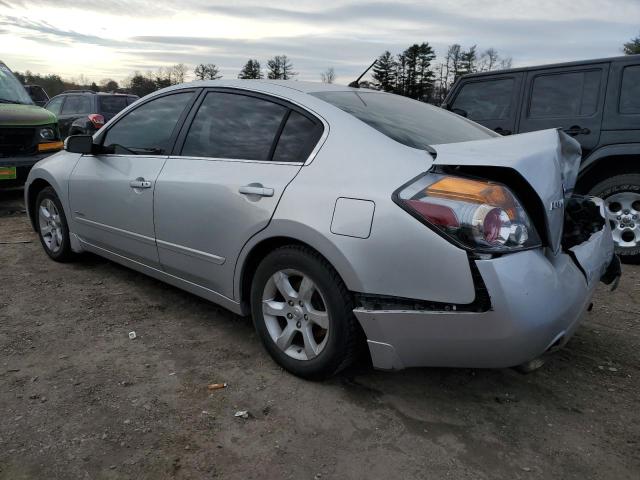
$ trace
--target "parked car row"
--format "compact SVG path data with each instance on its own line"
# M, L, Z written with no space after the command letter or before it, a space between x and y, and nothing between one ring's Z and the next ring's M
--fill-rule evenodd
M0 61L0 188L23 184L30 169L40 160L53 153L62 149L64 139L70 135L81 134L93 134L116 114L138 99L136 95L98 93L88 90L64 92L50 100L43 88L37 85L29 85L23 86L4 63Z
M63 146L62 138L59 132L56 116L48 110L34 104L26 90L5 64L0 61L0 188L23 184L31 167L40 160L54 152L61 150Z
M444 101L444 107L481 124L503 135L527 132L550 128L560 128L580 142L582 150L582 159L576 192L598 196L605 200L617 252L624 261L640 263L640 54L621 57L473 74L460 78Z
M57 115L61 135L65 138L70 135L85 134L93 134L119 112L140 98L138 96L126 94L98 93L91 90L69 90L53 98L46 104L45 108Z

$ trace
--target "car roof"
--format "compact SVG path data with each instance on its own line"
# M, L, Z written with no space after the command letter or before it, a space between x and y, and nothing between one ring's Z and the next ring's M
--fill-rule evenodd
M275 93L282 88L292 89L304 93L312 93L326 91L376 91L362 88L354 88L337 84L330 84L318 82L291 80L242 79L237 79L229 80L222 79L218 80L211 80L197 81L181 84L182 87L188 86L207 87L241 87L245 89L255 88L262 91L271 90Z
M558 68L582 66L600 63L613 62L636 62L640 59L638 55L628 55L624 56L611 57L603 58L566 62L529 66L498 70L494 70L486 72L477 72L464 75L459 78L471 78L504 74L524 72L533 70L553 68Z
M87 95L96 96L94 95L101 96L137 96L134 94L129 93L109 92L97 92L89 90L67 90L69 91L64 91L56 96L71 95Z

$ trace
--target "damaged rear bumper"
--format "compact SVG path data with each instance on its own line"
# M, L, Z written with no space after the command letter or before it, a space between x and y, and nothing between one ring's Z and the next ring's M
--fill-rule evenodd
M487 260L475 260L491 300L491 308L485 312L406 310L377 310L357 308L354 312L366 334L373 363L376 368L396 370L408 367L427 366L498 368L520 365L541 355L552 347L561 346L574 334L582 315L589 305L598 281L604 276L613 260L613 245L609 228L606 224L603 229L595 233L571 253L550 254L541 249L522 252Z

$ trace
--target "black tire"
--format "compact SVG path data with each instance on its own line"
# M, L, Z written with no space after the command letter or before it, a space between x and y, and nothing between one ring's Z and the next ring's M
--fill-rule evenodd
M606 203L609 196L624 192L632 192L640 195L640 174L620 174L599 182L590 190L589 194L595 196L602 198ZM640 242L638 242L635 247L616 247L615 252L619 255L621 262L629 264L640 264Z
M70 237L66 217L61 203L55 191L52 187L46 187L38 193L35 204L34 213L36 226L41 244L49 257L55 261L60 262L67 262L72 261L75 255L70 246ZM40 229L39 214L41 206L47 199L54 203L58 213L60 224L60 228L62 239L59 249L55 250L49 247Z
M253 278L251 292L251 308L254 325L266 349L278 364L293 374L304 378L317 380L330 377L350 365L359 353L359 344L362 340L361 331L353 312L353 299L337 272L323 257L314 251L303 246L292 245L278 248L266 256L259 265ZM313 282L324 299L329 318L328 337L323 349L315 358L304 360L294 359L278 347L268 331L262 309L263 292L268 281L277 271L293 269L309 277Z

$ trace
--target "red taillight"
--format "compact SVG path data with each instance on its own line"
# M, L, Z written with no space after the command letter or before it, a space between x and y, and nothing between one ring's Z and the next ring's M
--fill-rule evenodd
M98 129L105 125L105 121L104 116L103 116L99 114L89 114L88 117L91 122L96 129Z
M424 219L435 225L446 227L459 227L459 223L455 212L447 206L434 204L425 203L418 200L408 200L406 203L415 211L425 218Z
M479 251L498 252L515 251L520 249L538 247L541 242L528 216L515 196L505 185L490 181L429 172L402 187L394 195L394 201L419 220L464 246Z

